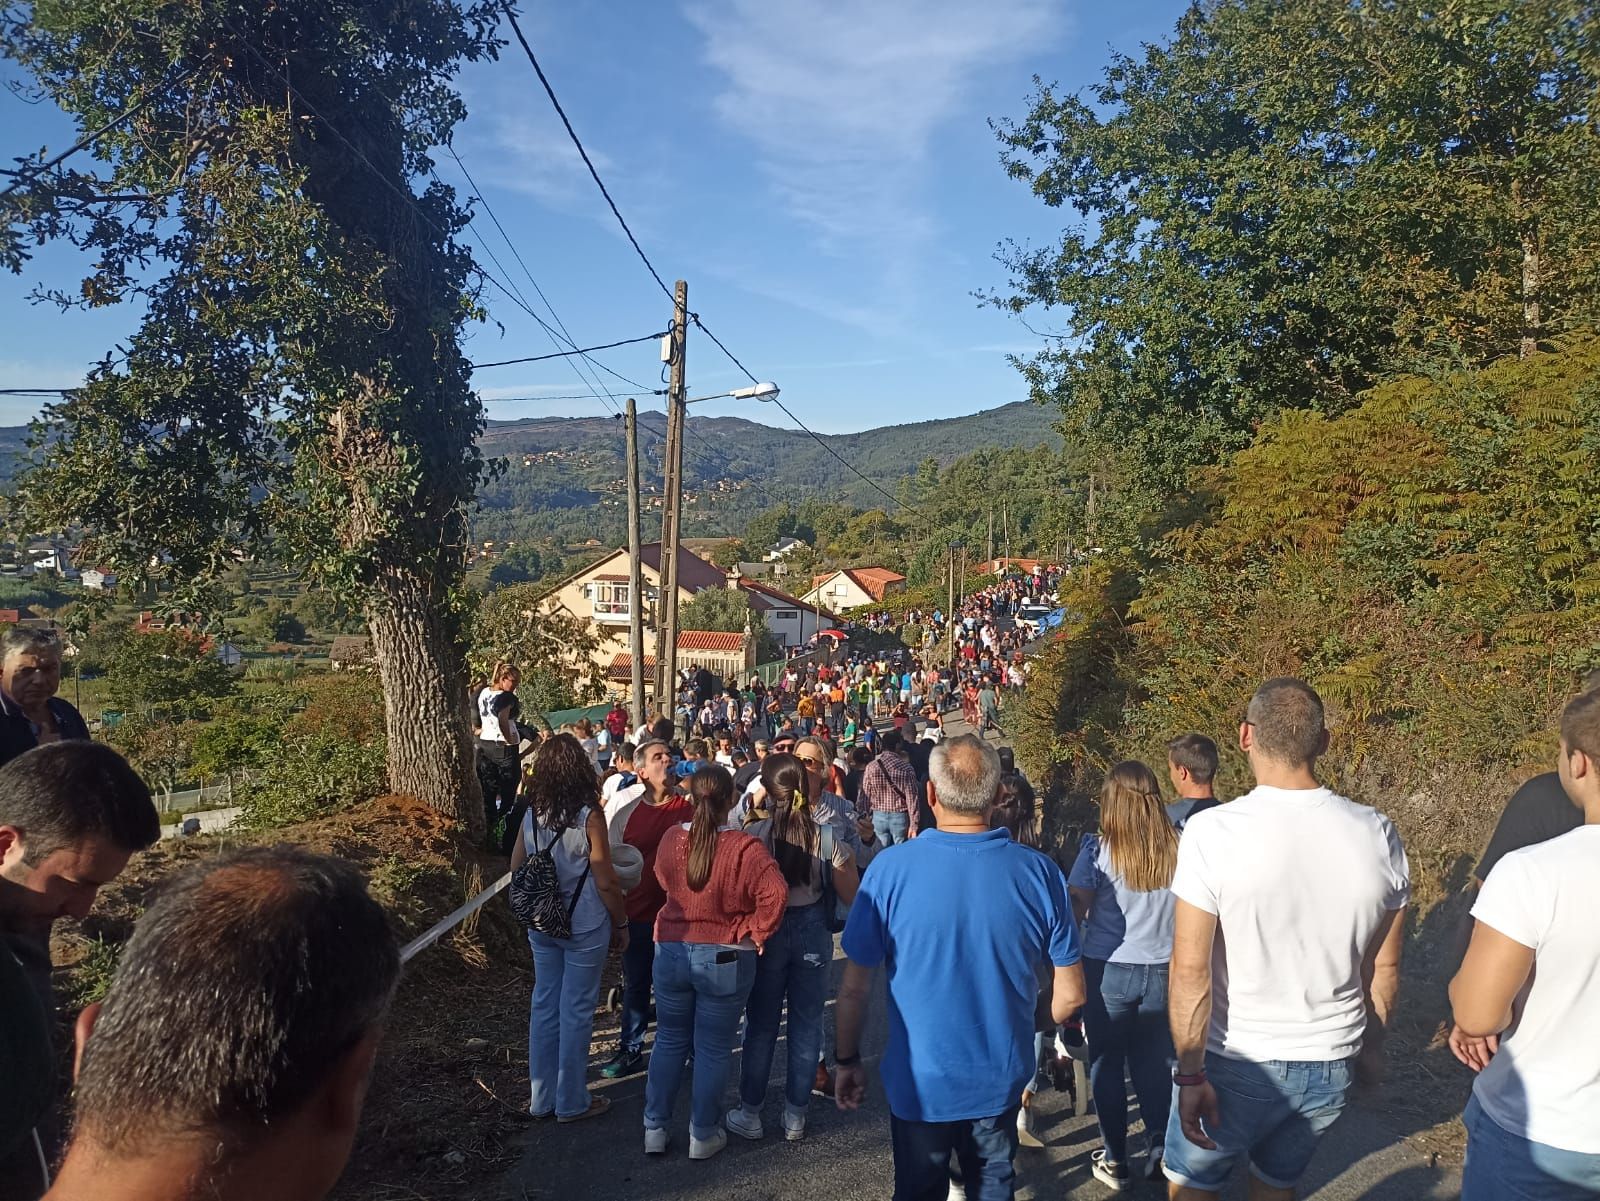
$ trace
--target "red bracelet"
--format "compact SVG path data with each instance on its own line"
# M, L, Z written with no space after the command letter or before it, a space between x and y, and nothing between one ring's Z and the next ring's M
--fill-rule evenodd
M1203 1068L1199 1072L1192 1074L1183 1074L1175 1070L1172 1075L1173 1083L1181 1087L1197 1086L1206 1083L1208 1078Z

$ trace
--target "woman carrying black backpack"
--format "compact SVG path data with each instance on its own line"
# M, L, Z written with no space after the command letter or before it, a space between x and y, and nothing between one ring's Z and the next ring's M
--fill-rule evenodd
M832 925L837 903L850 904L860 881L854 853L832 825L817 822L812 812L808 773L799 757L775 752L762 763L765 817L745 829L770 850L788 887L784 920L762 951L747 1004L740 1085L740 1106L727 1114L726 1128L750 1140L765 1137L761 1114L780 1025L787 1007L787 1075L783 1128L787 1141L803 1139L812 1085L823 1050L823 1025L833 957ZM797 747L819 753L809 739Z
M530 1115L569 1122L600 1115L610 1107L608 1098L587 1093L586 1073L597 997L608 950L625 951L629 937L623 891L612 863L610 844L600 801L600 787L588 754L573 735L561 732L541 744L527 786L528 812L512 854L512 905L528 929L535 970L529 1025Z

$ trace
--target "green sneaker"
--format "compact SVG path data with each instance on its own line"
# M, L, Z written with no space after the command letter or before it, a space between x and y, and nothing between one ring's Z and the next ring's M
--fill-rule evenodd
M644 1057L642 1052L620 1051L616 1057L601 1069L601 1075L607 1079L618 1079L636 1074L643 1069Z

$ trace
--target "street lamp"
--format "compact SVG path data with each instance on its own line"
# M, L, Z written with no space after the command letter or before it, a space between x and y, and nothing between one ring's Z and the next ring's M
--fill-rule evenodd
M736 399L755 399L765 402L773 401L780 393L779 387L774 382L766 381L754 385L725 392L686 400L684 404L691 404L714 400L731 398Z

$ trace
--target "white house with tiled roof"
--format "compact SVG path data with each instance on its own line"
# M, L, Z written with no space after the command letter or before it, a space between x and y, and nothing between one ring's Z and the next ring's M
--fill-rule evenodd
M629 624L635 599L631 594L628 552L620 548L564 581L540 603L541 612L566 614L590 624L597 638L594 667L624 694L631 679ZM740 588L747 592L754 610L764 615L770 629L785 649L801 645L815 636L818 628L816 613L796 597L735 572L728 574L681 546L678 559L679 605L684 605L697 594L711 588ZM729 679L755 666L754 640L741 633L681 630L679 638L679 667L702 667ZM656 648L655 613L659 601L661 545L653 542L641 548L640 561L643 590L644 644L647 680L652 678ZM833 628L833 619L824 611L822 628Z

